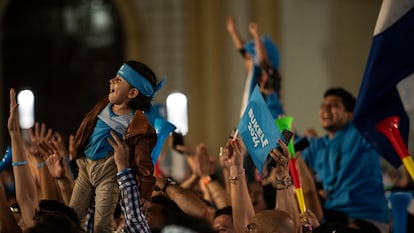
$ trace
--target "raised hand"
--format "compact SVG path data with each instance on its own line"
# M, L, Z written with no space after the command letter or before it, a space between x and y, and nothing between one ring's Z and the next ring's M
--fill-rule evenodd
M111 131L110 134L111 132L112 139L110 138L107 139L110 145L113 147L114 151L114 160L117 166L119 172L120 171L130 167L129 160L129 147L123 143L123 141L117 136L115 132Z
M66 177L68 171L63 157L60 157L57 153L53 153L49 155L46 160L45 160L48 167L50 173L54 178L59 179Z
M60 157L64 158L68 155L68 151L66 147L62 137L60 133L56 131L53 134L52 138L51 136L51 141L54 145L58 154Z
M20 130L18 112L18 105L16 101L16 94L14 89L12 87L10 90L10 114L8 120L8 125L7 123L9 133L11 136L15 135L20 137L21 133Z
M29 166L26 166L24 162L28 163L27 162L22 135L20 131L19 120L18 105L16 101L16 95L15 91L12 87L10 90L10 114L8 120L7 125L9 132L11 141L12 157L12 161L21 164L13 167L13 174L15 179L16 193L16 199L19 204L22 218L26 227L30 227L34 225L33 217L35 213L38 208L39 200L37 194L36 186L34 181Z
M228 17L227 22L227 31L230 32L234 32L236 29L236 23L234 18L232 17Z
M229 142L226 147L226 152L229 156L229 159L228 159L230 167L231 166L243 166L243 160L246 150L245 146L241 139L238 136L237 138L229 139Z
M46 125L47 124L43 123L36 122L34 126L35 127L30 128L29 132L30 138L30 142L26 142L26 149L27 147L29 153L34 156L38 158L44 158L48 155L44 153L47 152L40 147L41 143L46 143L51 139L53 132L53 130L49 128L50 129L46 129Z
M269 154L275 162L275 170L274 168L277 177L281 177L288 176L289 174L289 168L288 166L290 154L286 145L283 141L279 140L278 143L282 149L282 152L275 148Z
M260 36L259 35L259 33L258 24L254 22L253 22L249 24L248 27L250 34L254 37Z
M230 167L229 161L229 157L226 151L228 151L224 148L226 147L220 147L219 154L219 161L220 165L222 168L227 170L228 171Z
M202 143L201 143L196 146L195 157L196 166L195 164L196 169L195 173L200 177L201 177L212 174L214 171L214 166L212 166L207 149L206 145Z

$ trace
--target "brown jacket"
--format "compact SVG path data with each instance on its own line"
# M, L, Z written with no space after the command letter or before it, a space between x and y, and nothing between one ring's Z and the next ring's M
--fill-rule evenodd
M153 175L154 168L151 157L151 153L157 141L157 136L155 130L141 111L136 111L127 129L123 139L130 149L130 162L140 188L141 197L150 200L155 183L155 178ZM88 142L89 138L93 132L97 119L97 117L100 112L109 102L107 96L96 104L90 112L86 114L77 131L74 141L74 156L77 158L85 156L84 149Z

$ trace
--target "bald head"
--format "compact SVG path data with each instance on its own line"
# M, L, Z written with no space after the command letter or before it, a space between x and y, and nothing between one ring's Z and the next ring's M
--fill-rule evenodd
M276 209L271 210L265 210L260 212L256 214L247 226L248 232L263 233L295 233L295 228L294 223L292 218L287 212Z

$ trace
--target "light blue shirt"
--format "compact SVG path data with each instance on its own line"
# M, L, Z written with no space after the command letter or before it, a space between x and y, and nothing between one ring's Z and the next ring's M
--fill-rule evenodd
M108 154L113 152L112 146L108 143L107 139L113 137L109 134L111 130L115 131L118 136L122 138L126 131L127 126L132 118L132 115L124 116L120 116L113 113L112 108L112 104L108 104L100 113L98 116L97 122L87 145L85 148L85 154L88 159L95 160L105 158Z
M385 223L389 223L389 214L383 188L381 167L380 162L380 156L371 145L357 130L350 122L330 140L327 136L310 140L310 146L302 152L302 156L308 166L315 171L328 195L324 208L343 212L348 216L352 218L367 219Z

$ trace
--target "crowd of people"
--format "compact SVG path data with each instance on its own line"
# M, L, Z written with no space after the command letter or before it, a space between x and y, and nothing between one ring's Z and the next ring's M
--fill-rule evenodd
M12 160L11 166L0 171L0 233L34 232L93 232L97 233L116 232L196 232L203 233L280 232L289 233L322 232L350 232L389 233L395 220L391 215L385 194L381 156L352 124L352 114L356 99L345 89L336 87L328 89L323 95L319 113L320 124L326 132L324 136L306 135L311 145L295 155L307 210L301 213L293 184L290 166L292 156L286 144L279 139L278 144L281 149L275 148L269 153L263 174L259 176L253 167L248 165L249 154L241 138L233 134L223 143L219 153L212 153L206 144L200 143L193 148L185 144L172 145L170 149L185 155L189 171L187 176L178 182L168 172L156 171L150 155L157 142L157 136L152 120L146 113L150 110L153 97L163 86L163 80L159 82L154 72L146 65L137 61L126 61L109 81L110 92L88 112L74 135L64 136L44 123L36 122L31 129L24 131L19 127L19 115L15 90L10 88L10 113L8 121ZM281 77L278 58L266 38L261 37L256 22L248 25L253 41L244 42L237 31L235 20L230 17L227 22L227 28L236 48L244 57L249 78L246 82L246 89L257 83L274 118L285 114L280 101ZM400 188L407 188L411 183L403 166L400 170L401 177L394 183Z

